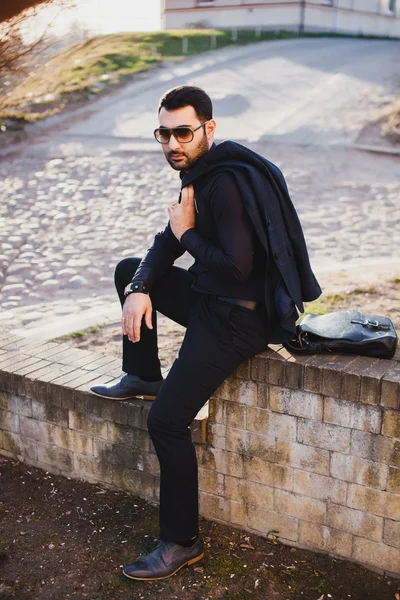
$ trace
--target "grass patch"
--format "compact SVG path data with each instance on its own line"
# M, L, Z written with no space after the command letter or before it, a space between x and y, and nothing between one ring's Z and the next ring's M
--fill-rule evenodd
M95 334L101 330L101 325L94 325L96 326L91 326L84 330L79 330L54 339L48 341L53 342L58 342L71 340L78 339L82 338L91 334Z
M382 126L381 131L383 135L388 137L393 143L400 143L400 97L394 101L390 107L388 115Z
M311 314L320 315L339 310L346 310L354 307L355 303L359 303L361 297L367 297L376 294L376 286L371 285L365 288L356 288L350 291L346 292L328 294L324 294L319 298L311 303L305 303L305 308L304 315Z

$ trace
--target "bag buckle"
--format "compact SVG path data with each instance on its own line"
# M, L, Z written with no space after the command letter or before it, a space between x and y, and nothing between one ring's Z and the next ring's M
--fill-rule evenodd
M390 328L389 326L381 324L379 321L366 319L364 321L353 319L352 318L351 323L363 325L361 326L366 327L372 327L379 330L389 330Z

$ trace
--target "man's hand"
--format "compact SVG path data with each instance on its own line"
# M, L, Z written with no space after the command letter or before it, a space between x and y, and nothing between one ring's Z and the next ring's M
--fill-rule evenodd
M182 189L181 203L176 202L168 209L170 220L170 226L176 238L180 241L181 236L189 229L195 227L195 208L194 189L192 185L189 185Z
M152 322L152 303L148 294L140 293L132 293L127 296L123 306L122 317L122 322L121 320L123 334L128 336L129 340L134 343L140 341L140 335L141 325L143 317L146 325L149 329L153 329Z

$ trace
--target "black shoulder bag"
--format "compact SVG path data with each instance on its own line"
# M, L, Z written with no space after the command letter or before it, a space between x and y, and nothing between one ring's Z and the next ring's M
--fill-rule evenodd
M398 337L392 321L388 317L371 315L366 315L354 310L345 310L319 315L307 315L297 327L297 338L284 343L285 348L294 353L311 354L325 352L333 352L354 353L367 356L391 359L394 355L397 347Z

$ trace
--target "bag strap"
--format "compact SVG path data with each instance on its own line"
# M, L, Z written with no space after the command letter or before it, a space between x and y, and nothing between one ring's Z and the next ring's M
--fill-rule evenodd
M330 348L327 348L323 342L313 342L309 340L306 333L302 332L297 327L297 337L287 341L283 342L283 346L289 351L299 354L311 354L320 353L327 350L331 352Z
M372 321L368 319L363 320L352 319L350 322L354 324L359 324L363 326L364 327L372 327L376 329L377 330L389 330L390 326L382 324L382 323L377 320Z

